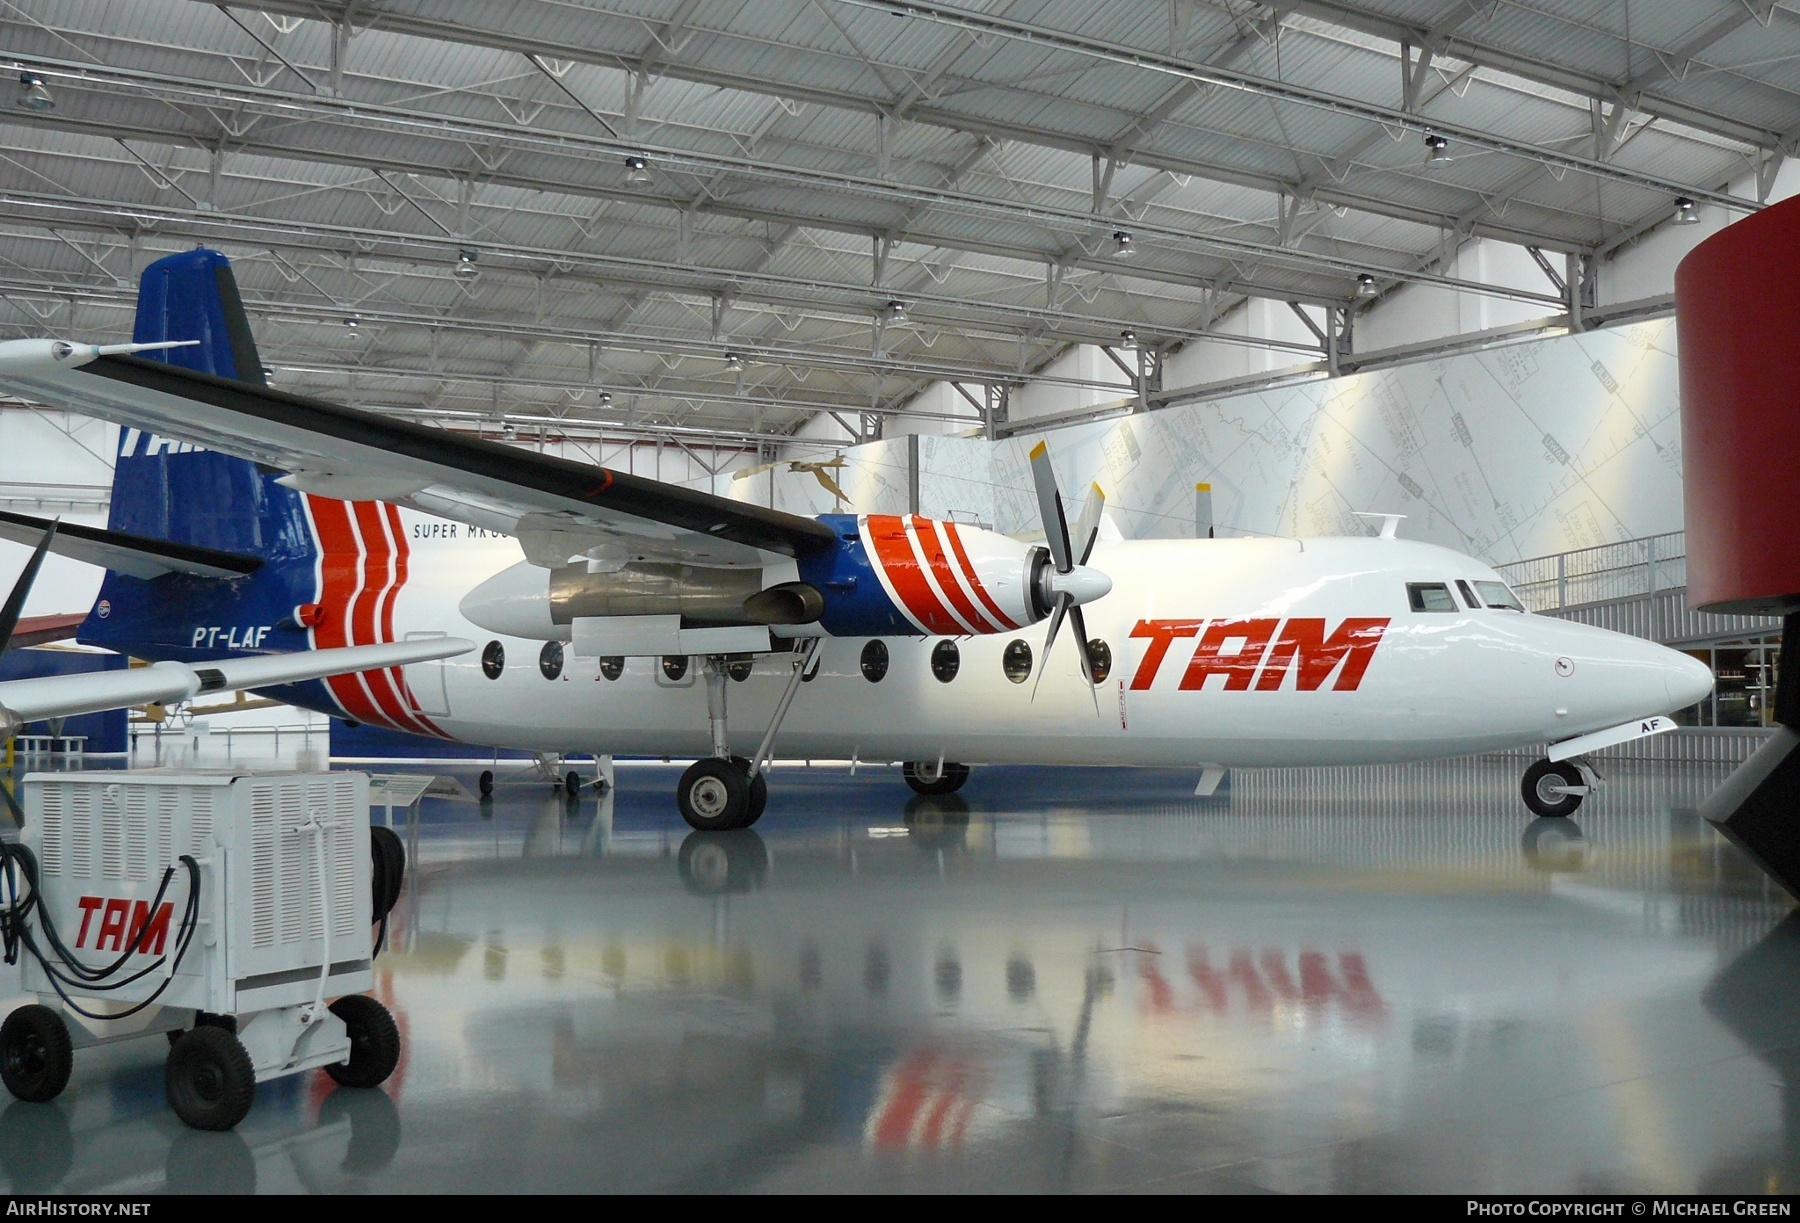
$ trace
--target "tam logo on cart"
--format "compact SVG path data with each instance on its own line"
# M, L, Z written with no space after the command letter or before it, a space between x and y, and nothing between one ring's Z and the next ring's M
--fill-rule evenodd
M1178 684L1181 690L1202 690L1211 676L1223 677L1223 691L1259 691L1278 691L1291 670L1297 691L1317 691L1335 674L1332 691L1356 691L1390 621L1385 617L1347 617L1328 635L1324 618L1288 618L1241 618L1137 621L1129 636L1150 640L1130 687L1134 690L1150 689L1175 639L1195 639L1195 648Z
M144 932L140 952L150 954L163 954L168 936L173 904L166 901L159 905L152 917L148 901L84 895L77 901L83 917L75 943L76 948L92 947L97 950L123 951L137 941L140 931ZM94 942L88 943L90 932L94 932Z

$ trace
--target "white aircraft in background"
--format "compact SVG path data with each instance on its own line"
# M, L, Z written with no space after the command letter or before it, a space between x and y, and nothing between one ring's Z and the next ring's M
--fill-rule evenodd
M905 762L906 780L923 794L958 789L973 763L1200 766L1204 793L1232 766L1325 765L1418 760L1551 742L1524 778L1524 801L1542 815L1568 815L1596 780L1581 754L1673 726L1662 714L1696 703L1711 689L1710 669L1680 653L1631 637L1526 613L1491 568L1448 549L1395 539L1392 516L1379 538L1099 541L1102 497L1093 489L1071 533L1043 445L1032 454L1045 545L921 515L793 515L268 389L224 257L201 249L159 260L143 276L135 341L162 349L157 359L49 340L0 343L0 388L123 425L108 538L124 550L162 540L210 548L227 576L136 576L112 566L80 639L139 657L198 662L247 654L405 642L439 633L487 640L479 656L275 690L272 695L349 719L470 743L559 754L698 755L676 787L683 816L700 830L747 826L761 815L776 735L783 755ZM734 754L732 722L753 728L755 749ZM1023 630L1048 620L1042 644ZM1054 649L1065 620L1072 646Z

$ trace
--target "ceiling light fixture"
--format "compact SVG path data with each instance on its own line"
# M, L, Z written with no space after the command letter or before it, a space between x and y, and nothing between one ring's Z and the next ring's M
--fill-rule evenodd
M1113 231L1112 237L1113 246L1112 257L1117 258L1128 258L1135 255L1134 238L1131 232L1123 229Z
M601 391L598 397L598 402L601 407L609 406L613 400L611 392Z
M503 422L501 432L504 439L509 441L516 439L517 433L516 426L510 422Z
M21 74L19 78L20 92L16 103L20 108L40 113L54 110L56 102L45 86L42 78L35 74L27 72Z
M1371 299L1378 295L1374 275L1365 272L1357 275L1356 297L1362 299Z
M725 369L729 371L738 372L743 370L745 366L742 357L737 353L728 351L725 355Z
M1135 330L1128 328L1121 331L1120 336L1120 348L1129 351L1138 349L1138 336Z
M1687 197L1676 198L1675 205L1676 211L1673 220L1676 225L1692 225L1700 223L1700 219L1695 202Z
M1443 137L1435 133L1427 133L1423 137L1426 150L1424 164L1430 165L1448 162L1450 158L1447 152L1448 141Z
M461 249L458 255L458 262L454 272L457 277L468 279L478 275L477 263L477 253L468 249Z
M355 316L344 318L343 323L345 327L353 330L357 329L359 325L359 321Z
M643 155L628 155L623 159L626 169L625 182L629 185L637 186L648 185L652 180L647 168L649 163Z
M888 321L896 323L906 322L908 318L907 306L905 302L896 299L888 301L885 308L885 314Z

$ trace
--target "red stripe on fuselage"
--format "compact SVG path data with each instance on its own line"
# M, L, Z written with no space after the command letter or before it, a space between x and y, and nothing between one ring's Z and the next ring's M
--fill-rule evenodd
M384 643L393 640L393 604L406 577L408 551L396 509L387 504L307 497L321 552L319 601L326 610L325 619L312 631L315 649ZM324 683L348 716L357 720L404 731L442 736L443 732L422 716L399 668L327 677Z
M967 632L944 607L932 591L919 564L901 517L893 515L869 515L866 520L868 535L882 569L910 615L930 633L945 635L963 635Z
M976 569L970 561L959 533L957 526L954 522L946 521L942 524L957 559L963 570L968 576L970 585L996 623L1009 630L1020 627L1013 619L1006 615L986 590Z

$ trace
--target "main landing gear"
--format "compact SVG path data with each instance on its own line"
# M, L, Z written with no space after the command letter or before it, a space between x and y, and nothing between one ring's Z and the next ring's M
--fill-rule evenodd
M753 760L730 754L726 705L728 659L715 655L707 658L705 670L712 755L697 760L684 771L677 785L677 801L684 819L698 831L720 831L751 826L761 817L767 802L766 769L775 737L791 706L804 673L818 644L816 637L799 641L793 655L793 669Z
M1572 761L1555 762L1545 759L1536 762L1529 767L1522 780L1521 793L1525 803L1537 816L1557 818L1570 816L1576 811L1591 787L1582 769Z
M970 767L964 764L940 760L933 762L908 761L903 763L903 776L908 786L920 795L931 796L950 794L960 789L970 776Z

